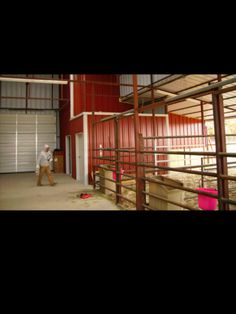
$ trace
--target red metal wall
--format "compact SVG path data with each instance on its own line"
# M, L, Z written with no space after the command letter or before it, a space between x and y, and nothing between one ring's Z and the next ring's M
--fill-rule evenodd
M169 121L170 131L171 135L186 135L185 131L190 135L194 135L198 134L201 135L201 124L198 120L176 115L169 115ZM72 155L72 177L76 179L76 162L75 157L76 153L75 144L75 134L83 131L83 117L80 117L65 124L61 129L61 148L65 149L65 135L71 135ZM114 121L112 120L104 123L97 124L96 129L95 147L98 148L101 143L102 148L115 148L114 139ZM120 120L120 138L121 148L134 148L134 129L133 116L128 117ZM88 114L88 145L89 149L88 156L89 160L88 164L89 168L89 180L91 184L92 162L92 116ZM144 137L153 135L152 126L152 118L145 116L140 118L140 133L142 133ZM166 125L165 118L157 117L156 120L156 136L162 136L166 135ZM183 145L179 149L184 147L184 139L172 139L172 149L177 149L177 145ZM134 162L134 155L126 154L120 159L129 162ZM185 146L195 144L201 140L199 139L185 139ZM147 150L152 150L153 146L152 140L145 140L144 145ZM103 156L110 158L114 155L114 151L103 151ZM149 162L153 163L153 155L150 154L145 157L145 162ZM161 139L157 141L159 146L163 146L167 145L166 140ZM69 117L67 111L67 117L65 117L65 110L61 112L61 117L64 121ZM168 156L164 155L158 156L158 160L166 160ZM122 167L126 170L132 170L133 166L125 165ZM100 115L95 117L96 121L108 116ZM109 161L96 161L102 164L109 164ZM157 164L164 167L167 163L162 162ZM161 147L157 150L167 150ZM97 156L99 156L99 152L97 152Z
M99 148L100 143L103 148L115 148L114 135L114 120L110 120L96 125L94 143L95 141L95 148ZM134 116L130 116L119 120L119 126L120 148L135 148L134 131ZM141 116L140 119L140 132L144 137L149 136L153 136L152 123L152 116ZM89 161L88 163L89 167L89 180L91 183L92 163L92 118L91 114L88 118L88 127L89 139L88 143L89 149L88 155ZM166 134L166 121L165 117L156 117L156 135L163 136ZM135 162L134 154L128 154L120 153L124 155L120 159L126 162ZM144 145L146 150L153 150L153 140L145 140ZM114 151L103 151L103 157L113 158L115 154ZM151 154L146 156L144 161L147 162L153 163L154 159L153 154ZM110 161L102 160L96 160L96 164L110 164ZM123 167L124 170L134 170L134 167L129 165L124 164ZM98 121L103 118L108 116L95 116L95 121ZM163 155L162 156L158 156L158 160L165 160L167 156ZM162 162L158 165L163 166L167 164ZM96 156L99 156L99 151L98 151ZM159 150L165 150L164 148Z
M86 111L86 97L85 92L86 88L85 83L74 83L74 117L82 112ZM85 75L74 75L74 79L77 80L85 80Z
M169 132L171 136L184 135L202 135L202 129L201 120L186 117L174 114L169 114ZM114 121L113 120L96 125L95 147L99 148L100 143L104 149L108 147L115 148L114 139ZM134 148L134 127L133 116L128 117L120 120L120 136L121 148ZM193 146L197 147L203 144L203 140L200 138L189 138L187 139L171 139L170 141L171 149L182 149L185 147ZM152 121L152 117L144 116L140 118L140 132L144 137L149 136L153 136ZM155 136L164 136L167 134L166 129L166 121L164 117L156 117L155 130ZM89 175L92 171L92 118L90 115L88 118L89 142ZM160 146L167 146L167 139L159 139L156 143L160 147L157 149L164 152L168 148ZM153 150L153 140L145 140L144 144L146 150ZM129 162L134 162L134 156L128 153L126 156L121 158L121 160ZM145 156L145 162L153 163L153 155L149 155ZM114 152L103 152L104 157L112 158L114 156ZM124 164L123 169L128 170L132 170L134 167ZM167 155L160 155L157 160L167 160ZM109 161L96 160L96 163L103 164L109 164ZM95 116L95 121L98 121L106 116ZM164 161L157 164L163 166L168 165ZM97 152L97 156L99 156L99 152Z
M75 134L83 131L83 117L70 121L70 104L65 102L60 102L60 133L61 149L65 151L65 135L71 135L72 155L72 177L76 179L75 140ZM119 86L95 85L95 92L104 96L95 96L95 111L112 112L120 112L131 109L131 105L119 103ZM174 114L169 114L169 119L170 135L202 135L201 120L186 117ZM83 111L92 111L92 96L88 94L92 92L91 83L81 86L74 84L74 100L75 104L74 113L76 115ZM97 133L95 141L98 148L101 143L103 147L114 147L114 129L113 120L102 124L98 124L97 129ZM131 116L120 120L120 135L122 148L130 148L134 147L134 132L133 117ZM202 139L198 138L194 139L171 139L171 144L173 149L182 148L191 145L202 145ZM152 117L140 117L140 132L145 136L152 136ZM116 75L79 75L79 79L93 80L109 82L116 82ZM89 178L92 171L92 149L91 145L92 141L92 134L91 115L89 115L88 120L89 150L88 154L89 162ZM166 134L166 128L165 119L158 117L156 120L156 135L162 136ZM70 91L69 86L65 85L60 90L60 98L69 98ZM131 162L135 160L130 154L122 160ZM162 139L157 141L159 146L166 145L167 141ZM152 149L152 140L148 140L144 144ZM145 161L153 162L153 156L150 154ZM112 152L104 152L103 156L112 156ZM166 159L166 155L162 155L158 160ZM131 169L129 165L124 165L125 170ZM96 120L108 116L96 116ZM70 77L67 74L65 78ZM163 147L159 150L165 150ZM115 97L105 96L111 95ZM165 166L165 163L160 164ZM109 163L105 161L103 163Z
M60 109L59 113L60 125L60 149L64 151L65 154L65 136L70 134L69 128L70 124L69 119L70 121L70 102L65 100L61 100L59 103L59 107ZM61 85L59 91L59 98L62 99L69 99L70 95L70 92L69 85ZM63 75L64 80L65 79L69 79L69 75ZM65 157L64 159L64 173L65 171Z
M169 123L170 135L173 136L179 136L188 135L186 136L195 135L202 135L202 120L183 116L169 113ZM171 139L171 143L172 149L182 149L188 147L200 147L203 143L203 139L201 138L179 138L175 139ZM205 127L205 131L206 133L206 129Z
M83 118L82 116L70 122L70 129L69 131L71 136L71 140L72 162L72 177L76 179L76 149L75 134L81 132L83 132Z
M83 132L83 118L82 116L78 118L71 121L70 120L70 102L62 101L60 103L60 147L65 153L65 138L68 134L69 135L71 136L71 140L72 162L72 177L76 179L76 165L75 154L76 156L75 149L75 135L76 133ZM70 90L69 85L63 85L60 90L60 98L69 98L70 96ZM65 75L64 78L69 78L69 75ZM64 172L65 170L65 159L64 161Z
M119 102L120 91L119 90L119 86L111 86L102 84L82 83L74 83L74 115L78 115L80 113L85 111L89 112L93 111L93 100L94 102L94 111L113 112L122 112L130 109L134 106L128 104ZM116 75L75 75L74 77L75 79L108 83L116 83L117 79ZM92 94L96 94L93 98ZM94 90L92 89L94 85Z
M83 116L80 117L74 120L70 121L70 113L67 105L67 107L60 112L60 139L61 151L62 149L65 153L65 137L68 135L72 136L71 137L71 142L72 162L72 177L76 179L76 160L75 135L76 133L83 132ZM65 159L64 161L64 172L65 170Z
M61 148L65 153L65 136L71 135L72 155L72 177L76 179L75 143L75 134L83 131L83 118L81 117L74 120L70 121L70 102L60 101L60 144ZM94 84L94 92L100 95L94 96L95 111L112 112L122 112L130 109L134 106L119 102L119 86L99 85ZM92 103L92 83L74 83L74 115L80 114L81 112L92 111L93 108ZM109 82L113 83L117 82L116 75L74 75L74 79L85 80L91 80L101 82ZM67 85L63 85L60 90L60 98L70 98L70 84ZM64 75L64 79L69 79L69 75ZM64 163L64 170L65 168L65 161Z

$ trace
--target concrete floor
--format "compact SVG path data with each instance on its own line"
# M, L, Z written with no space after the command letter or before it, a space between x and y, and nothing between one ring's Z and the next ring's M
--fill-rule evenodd
M92 189L92 186L85 187L69 176L64 174L53 174L56 184L55 186L51 187L48 183L47 177L44 177L42 181L43 186L36 186L36 177L34 173L23 173L21 174L0 174L0 210L121 210L116 205L103 194ZM80 199L79 196L83 191L92 194L92 197L88 199Z

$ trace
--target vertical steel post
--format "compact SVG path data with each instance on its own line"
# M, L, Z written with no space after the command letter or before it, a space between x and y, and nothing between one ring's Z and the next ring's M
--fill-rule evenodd
M27 114L28 106L28 93L29 83L26 83L26 100L25 105L26 105L25 109L25 113Z
M200 104L201 110L201 132L203 136L204 134L204 111L203 104L202 100ZM201 159L201 169L202 173L204 169L203 164L204 166L204 160L206 159L202 158ZM201 140L203 147L203 151L205 151L205 139L206 138L202 137L202 142ZM205 176L201 175L201 187L204 187L204 177Z
M186 155L184 154L184 166L186 166ZM184 153L185 153L186 149L184 145L184 150L183 148Z
M86 109L86 92L87 88L86 87L86 83L79 83L82 84L82 92L83 106L83 110L84 112L88 111ZM83 80L86 81L86 77L84 73L83 78Z
M0 106L1 108L2 95L2 85L0 80Z
M204 162L202 156L201 158L201 172L205 171L204 170L204 166L203 168ZM204 187L204 176L205 175L201 174L201 187Z
M205 132L204 127L205 126L204 121L204 112L203 108L204 110L203 105L203 103L202 100L200 105L201 107L201 122L202 134L203 136ZM205 149L205 138L202 138L202 142L204 143L203 149Z
M139 115L138 108L138 92L137 75L133 75L133 82L134 104L134 123L135 145L135 159L136 167L135 165L136 171L136 209L139 210L144 210L144 209L143 205L145 201L145 197L143 193L141 192L145 190L145 184L142 178L144 172L144 168L143 166L139 166L138 163L142 162L142 158L143 156L140 152L142 144L142 137L140 133Z
M227 157L220 156L218 152L226 152L226 141L225 132L224 115L223 98L221 94L216 94L212 93L213 107L214 124L215 132L216 154L217 171L217 175L218 197L218 202L219 210L229 210L229 204L222 202L221 198L229 198L228 180L224 180L219 176L228 174L227 167Z
M52 83L51 85L51 107L53 110L53 101L54 95L53 90L54 88ZM52 80L53 78L53 73L52 75Z
M155 137L156 136L155 117L155 109L152 109L152 133L153 135L151 136ZM153 84L153 77L151 73L150 77L151 81L151 93L152 103L156 102L155 101L155 98ZM156 149L156 142L159 140L153 139L152 143L153 147L154 152ZM158 155L154 154L154 167L156 164L156 160L157 156ZM155 175L155 171L154 170L153 175Z
M119 121L116 117L116 119L114 119L114 129L115 149L116 149L115 153L115 157L116 161L115 160L116 166L116 204L118 204L120 200L120 196L117 194L121 194L121 186L118 184L121 183L121 174L119 174L117 173L122 171L121 170L119 164L120 157L120 153L118 150L120 146L119 143Z
M95 111L94 94L94 84L92 84L92 164L93 182L93 187L95 190L96 186L96 169L95 160L94 158L96 154L95 149L95 142L96 138L95 129Z

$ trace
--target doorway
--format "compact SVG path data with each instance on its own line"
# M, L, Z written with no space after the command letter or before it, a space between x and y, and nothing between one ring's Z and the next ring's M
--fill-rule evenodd
M81 182L80 183L84 184L85 183L84 176L85 176L84 169L84 134L82 133L77 133L76 136L76 179Z
M66 137L66 174L71 176L72 174L72 168L71 151L71 137L72 136L68 135Z

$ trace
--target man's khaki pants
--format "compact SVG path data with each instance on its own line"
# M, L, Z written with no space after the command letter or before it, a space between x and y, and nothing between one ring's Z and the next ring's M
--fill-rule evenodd
M42 185L41 182L43 175L46 174L48 178L48 180L51 186L55 185L54 184L54 181L52 175L51 176L50 166L40 166L40 169L38 177L37 184L38 186Z

